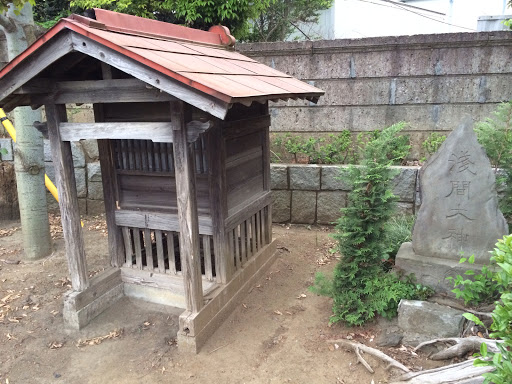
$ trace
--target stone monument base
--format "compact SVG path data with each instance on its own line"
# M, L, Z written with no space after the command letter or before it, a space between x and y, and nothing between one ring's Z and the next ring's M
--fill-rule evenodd
M445 293L451 296L456 296L450 291L455 287L445 278L460 275L464 276L464 272L471 269L478 273L481 270L482 266L475 264L471 265L467 263L461 264L457 261L425 256L415 253L411 242L407 242L402 244L396 256L395 263L396 267L408 274L413 273L417 282L431 287L438 293Z

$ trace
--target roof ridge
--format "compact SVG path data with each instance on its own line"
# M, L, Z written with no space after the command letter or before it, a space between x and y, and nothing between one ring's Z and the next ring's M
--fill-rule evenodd
M94 8L95 19L74 14L71 15L67 18L89 27L110 31L164 39L180 40L193 43L201 43L221 47L233 47L236 41L227 27L219 25L213 26L207 31L203 31L174 24L106 10Z

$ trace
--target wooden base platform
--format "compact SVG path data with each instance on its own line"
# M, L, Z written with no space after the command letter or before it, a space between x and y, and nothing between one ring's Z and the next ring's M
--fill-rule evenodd
M184 290L181 276L173 276L154 273L148 271L122 267L124 268L111 268L90 280L90 286L82 292L70 291L64 296L64 320L66 325L75 329L80 329L84 327L93 319L118 300L125 295L142 299L151 302L181 308L185 308ZM180 349L188 352L197 353L207 340L230 314L243 299L253 285L266 271L275 260L276 254L276 241L263 248L246 263L233 277L227 284L217 284L203 279L203 292L205 305L195 314L185 311L180 317L180 329L178 333L178 345Z

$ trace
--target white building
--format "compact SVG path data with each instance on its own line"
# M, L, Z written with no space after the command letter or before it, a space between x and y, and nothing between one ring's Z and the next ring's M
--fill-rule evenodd
M317 25L302 26L303 31L312 39L322 38L327 39L352 38L383 36L462 32L475 32L479 30L489 30L489 25L492 24L492 28L501 27L501 21L496 21L497 17L501 20L503 15L512 13L511 9L507 7L507 0L335 0L333 7L323 12ZM298 32L290 39L304 39L303 35ZM491 19L486 24L484 19ZM479 17L481 26L478 27Z

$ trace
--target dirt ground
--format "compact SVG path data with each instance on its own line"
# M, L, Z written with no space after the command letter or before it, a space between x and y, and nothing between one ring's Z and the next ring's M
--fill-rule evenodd
M307 292L317 271L331 272L337 259L329 250L334 245L328 234L331 228L274 225L273 236L278 241L279 257L263 278L253 288L244 301L218 330L197 355L182 354L175 343L180 309L151 304L125 297L81 331L65 329L62 317L62 295L70 288L61 233L58 218L53 218L54 252L49 258L35 262L23 262L21 229L18 222L0 222L0 383L170 383L177 382L204 383L305 383L354 384L387 383L390 379L384 363L367 356L367 360L376 371L372 375L358 363L353 353L326 341L331 339L348 338L375 347L375 339L380 331L377 323L361 328L346 328L340 325L328 326L331 307L330 299ZM92 276L107 266L106 232L102 216L85 218L84 234L89 272ZM382 348L415 370L431 365L424 356L414 356L408 348Z

